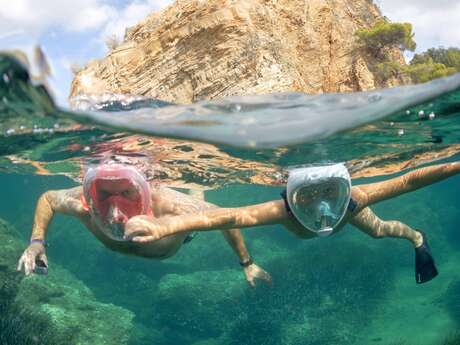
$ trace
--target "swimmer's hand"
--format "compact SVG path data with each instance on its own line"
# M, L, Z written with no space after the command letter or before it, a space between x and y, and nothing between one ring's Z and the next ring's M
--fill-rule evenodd
M17 271L22 271L23 269L26 276L27 276L33 273L37 270L36 274L41 272L38 271L43 267L48 268L48 261L45 252L45 248L44 243L34 242L29 245L20 258L17 267ZM38 267L37 262L41 264L42 266Z
M253 263L253 264L250 265L244 268L244 271L246 278L247 281L251 287L255 287L256 285L255 279L259 279L263 280L267 283L270 284L272 283L272 279L269 273L267 272L257 265Z
M148 242L152 242L160 239L171 234L166 226L166 222L161 219L154 218L149 216L141 215L140 216L136 216L129 219L125 226L124 239L128 241L139 242L139 243Z

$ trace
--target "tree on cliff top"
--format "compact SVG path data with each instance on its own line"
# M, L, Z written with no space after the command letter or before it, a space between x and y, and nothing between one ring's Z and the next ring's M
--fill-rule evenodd
M363 48L369 51L378 61L373 62L374 72L378 80L382 83L391 78L403 75L409 76L413 83L421 83L434 79L447 76L456 72L460 72L460 49L456 48L432 48L423 53L416 54L409 65L402 65L397 61L392 61L389 50L396 48L403 51L406 50L414 51L416 47L416 43L413 39L412 25L409 23L391 23L385 20L378 20L372 28L356 30L356 35Z
M416 47L416 43L413 39L414 35L412 31L412 25L409 23L391 23L384 20L378 20L372 28L368 29L360 29L356 31L356 35L365 48L376 57L379 57L386 61L385 48L397 48L401 50L407 50L414 51Z

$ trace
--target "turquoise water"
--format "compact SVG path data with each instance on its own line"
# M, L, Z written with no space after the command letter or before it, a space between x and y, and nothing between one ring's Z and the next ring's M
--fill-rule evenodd
M331 238L300 241L278 226L261 227L243 231L248 248L257 263L273 275L272 287L260 283L254 290L248 287L236 258L219 232L200 234L174 257L161 262L147 260L114 253L105 248L80 224L71 218L57 214L48 232L50 271L48 276L23 277L13 272L15 262L27 244L36 201L41 194L50 189L68 188L77 184L82 162L95 161L108 153L155 164L154 178L177 187L191 185L205 189L206 200L224 206L258 203L279 197L285 167L309 162L345 160L356 176L354 184L385 179L384 172L397 173L404 165L428 163L435 159L458 160L459 112L457 92L411 108L410 116L403 111L390 118L331 136L286 147L249 150L242 147L220 146L218 152L190 142L173 143L174 157L169 156L158 148L170 144L167 140L138 146L136 153L116 144L130 142L131 136L89 126L67 131L74 123L45 103L34 103L40 96L27 103L22 96L15 104L27 109L13 113L1 112L4 129L19 128L21 120L29 129L2 136L1 149L2 158L0 216L10 227L1 222L0 279L0 343L11 344L222 344L366 344L389 345L404 344L431 345L460 343L460 266L459 199L460 175L375 206L376 213L383 219L400 220L427 233L440 271L436 279L424 285L416 285L414 277L414 254L410 243L393 239L374 240L351 227ZM420 121L417 115L420 108L431 109L438 115L435 121ZM190 152L206 148L208 157L191 159ZM35 122L42 128L54 128L53 132L31 132ZM222 164L247 163L240 171ZM187 173L177 175L171 164L187 169ZM253 177L264 173L265 183L255 183ZM14 89L2 89L4 94L12 96ZM397 130L403 128L406 134L398 137ZM224 160L217 156L219 152L227 154ZM359 164L352 159L368 162ZM376 170L365 172L364 167Z
M409 243L392 239L376 240L368 238L351 227L334 237L326 240L299 241L277 226L244 231L245 237L250 251L258 263L272 274L274 281L271 287L261 285L253 290L247 287L236 259L220 234L216 233L201 234L181 249L177 256L162 262L149 261L110 252L95 240L81 224L59 215L49 230L49 247L50 273L48 277L26 278L44 281L51 280L59 288L61 268L74 276L61 283L66 286L76 278L89 288L99 303L121 306L135 314L128 331L131 344L315 344L443 344L444 339L458 331L460 320L460 254L460 237L458 233L458 200L455 191L460 185L460 178L456 177L439 184L379 205L374 209L383 219L399 219L430 234L431 243L441 274L427 285L415 285L413 269L413 250ZM30 230L35 201L41 193L51 188L65 188L73 184L66 178L26 175L1 174L1 184L11 196L6 204L3 198L0 216L16 227L25 246ZM257 186L233 185L206 194L206 199L221 205L233 205L243 199L247 204L277 197L277 189ZM74 327L93 327L105 319L84 322ZM63 303L56 298L49 303Z

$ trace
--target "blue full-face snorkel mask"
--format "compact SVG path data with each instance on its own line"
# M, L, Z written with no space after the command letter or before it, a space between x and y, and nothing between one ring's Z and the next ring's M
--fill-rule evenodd
M351 189L351 180L347 168L342 164L335 164L335 165L301 168L290 171L287 186L287 200L291 210L298 221L307 229L315 233L319 236L326 236L330 235L343 218L345 214L350 201Z

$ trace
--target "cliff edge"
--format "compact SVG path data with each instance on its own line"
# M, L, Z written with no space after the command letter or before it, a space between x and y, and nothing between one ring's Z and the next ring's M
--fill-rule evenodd
M114 49L103 59L91 62L76 74L72 84L70 97L85 94L123 93L141 95L172 102L185 103L237 95L292 91L311 93L361 91L382 87L402 84L403 80L393 78L380 85L370 68L375 63L359 48L354 34L357 29L370 27L382 17L378 8L367 0L179 0L162 11L154 13L135 26L127 30L123 43ZM402 55L398 50L391 53L396 62L404 63Z

